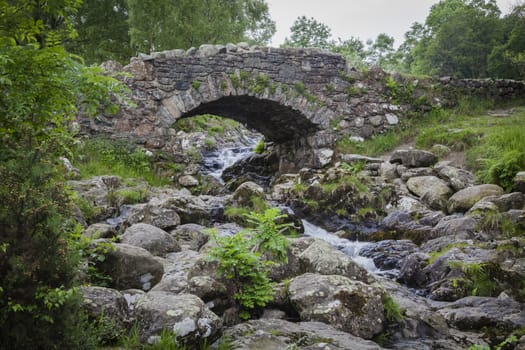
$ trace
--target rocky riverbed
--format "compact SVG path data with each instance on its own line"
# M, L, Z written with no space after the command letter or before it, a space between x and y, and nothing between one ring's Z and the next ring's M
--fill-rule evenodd
M103 252L104 258L85 262L103 274L104 288L93 283L82 288L85 308L93 319L103 318L112 330L107 338L124 334L135 324L143 342L153 342L165 329L174 332L180 340L192 347L206 340L209 344L228 338L234 349L466 349L472 346L494 346L512 338L513 349L524 349L525 302L525 199L522 180L516 177L515 192L507 193L496 185L478 184L471 173L424 151L407 149L395 151L387 160L343 153L322 170L303 169L297 173L276 175L272 154L254 155L224 171L224 184L203 175L218 170L195 167L175 180L173 186L154 188L137 181L130 187L128 181L114 176L100 176L85 180L70 181L71 188L96 209L98 214L87 219L79 209L76 218L85 226L84 235L92 238L94 243L107 242L110 247ZM272 265L270 275L276 283L274 299L251 320L242 321L229 303L227 280L218 277L216 264L208 260L207 253L213 245L208 228L215 228L219 234L229 235L242 229L243 221L225 214L225 208L253 208L255 198L283 209L301 234L290 240L287 263ZM126 204L114 200L116 192L137 188L144 192L142 203Z

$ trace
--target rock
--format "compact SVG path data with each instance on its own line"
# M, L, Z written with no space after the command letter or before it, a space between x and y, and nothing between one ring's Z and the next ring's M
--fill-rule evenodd
M418 177L423 177L430 176L434 175L434 170L431 168L426 167L420 168L409 168L401 169L405 167L399 167L400 174L401 178L403 181L407 181L411 178Z
M191 175L182 175L178 180L178 181L181 186L188 187L194 187L199 185L199 181L194 177Z
M338 157L344 162L349 163L361 162L369 164L370 163L383 163L383 159L379 158L377 158L369 157L357 154L342 154Z
M469 210L474 204L480 200L485 197L494 195L499 196L504 195L504 190L500 186L488 184L484 184L466 188L457 192L449 198L448 209L449 213L460 212L465 212Z
M473 238L477 229L478 221L473 217L469 216L451 215L442 218L438 223L432 230L431 235L432 238L447 236L452 236L456 239L466 239Z
M523 193L525 193L525 171L521 171L516 174L513 180L513 189L516 191Z
M512 192L514 193L509 193L490 200L492 202L497 206L500 212L506 212L513 209L518 210L525 209L525 195L520 192Z
M403 260L409 255L418 250L418 247L411 240L387 240L369 244L365 246L359 251L359 255L373 259L375 266L382 270L386 270L399 269Z
M452 191L444 181L434 176L422 176L420 177L412 177L407 182L407 186L410 191L420 197L424 203L425 203L431 208L437 210L445 209L446 207L448 198L452 195Z
M187 290L188 286L188 273L200 260L204 258L203 256L196 252L191 250L185 250L180 252L168 254L162 261L164 269L164 273L160 282L155 285L152 289L152 291L162 291L176 294Z
M208 225L212 222L221 218L223 213L223 208L221 203L216 201L218 197L200 196L195 196L181 191L171 194L169 194L165 197L152 199L149 204L160 206L164 208L175 210L179 216L182 224L192 223L204 225Z
M334 152L332 149L326 148L321 148L323 149L316 150L314 151L314 155L315 159L313 164L320 168L322 168L329 164L332 160L332 159Z
M102 262L98 262L97 266L101 272L106 274L112 278L111 286L120 290L137 288L135 289L141 289L146 291L152 288L161 278L164 272L162 264L155 260L154 256L146 250L142 248L125 244L115 243L115 250L109 250L106 255L106 259Z
M154 226L147 224L140 223L138 224L134 224L125 231L121 238L122 243L144 248L154 255L163 255L170 252L180 251L180 247L178 243L169 233Z
M209 234L206 232L207 228L203 226L196 224L187 224L178 226L178 228L170 232L171 234L180 245L182 249L188 249L192 250L197 251L208 242L209 238Z
M390 159L390 163L400 163L405 166L410 167L426 167L431 166L436 163L438 159L437 156L432 153L426 151L409 149L411 150L398 150L394 152Z
M380 168L380 175L386 179L387 180L391 181L399 177L396 170L397 166L393 164L386 162L382 162Z
M447 165L440 168L438 172L439 177L447 181L454 190L454 191L458 191L474 185L475 181L475 176L471 172L461 169Z
M245 207L252 207L252 197L264 198L264 189L256 183L250 181L242 184L237 188L233 194L232 199L237 205Z
M294 323L278 319L266 319L252 320L248 321L227 329L224 333L224 338L231 339L232 347L238 350L272 350L283 349L312 350L316 349L331 350L379 350L384 349L372 341L368 341L336 329L329 325L318 322L302 322Z
M409 255L401 262L400 267L400 271L397 280L398 282L402 283L411 288L416 288L421 289L426 287L428 283L429 278L426 272L423 272L423 269L428 265L428 261L430 256L423 253L417 252Z
M139 223L149 224L164 230L172 229L181 223L181 219L175 210L170 208L165 208L155 203L143 204L129 205L124 207L126 211L125 218L125 226L128 226Z
M351 279L371 283L374 281L373 277L363 268L348 256L320 239L315 239L307 248L298 255L299 260L302 271L326 275L339 275L347 277Z
M82 307L87 313L90 320L99 321L103 320L104 327L102 329L104 333L97 335L103 338L104 341L109 342L116 341L125 335L130 322L130 316L127 302L123 295L117 290L102 287L92 286L82 286L79 291L83 297L82 303Z
M383 293L381 289L371 285L367 285L359 281L355 281L343 276L331 275L322 275L307 273L291 279L288 291L291 305L299 315L302 321L319 321L329 324L337 329L368 340L382 331L385 318L382 297Z
M479 330L484 328L493 329L497 329L503 331L510 331L523 328L525 325L525 312L523 306L510 298L475 297L471 296L456 301L445 306L439 309L438 313L443 316L451 326L462 330Z
M92 239L105 238L111 238L116 237L117 233L114 227L110 225L102 223L97 223L91 225L84 230L83 235Z
M164 292L151 291L138 300L135 307L135 313L140 334L141 341L150 341L161 335L163 330L174 332L178 340L184 343L194 344L205 341L212 343L217 337L222 325L220 318L208 309L200 298L190 294L180 294L176 295Z

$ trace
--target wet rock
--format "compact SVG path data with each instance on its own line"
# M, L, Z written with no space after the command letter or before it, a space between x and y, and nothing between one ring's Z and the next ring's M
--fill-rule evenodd
M206 227L196 224L187 224L178 226L174 231L173 229L170 233L180 245L182 249L188 249L192 250L197 251L208 242L209 238L209 234L207 232L208 229Z
M190 294L180 294L176 295L169 293L157 291L151 291L138 300L135 307L135 313L140 334L141 341L151 341L160 336L164 329L175 333L178 339L185 343L194 344L206 340L210 343L214 341L217 337L222 325L220 318L208 309L200 298Z
M470 172L463 169L458 168L451 166L447 165L440 168L438 172L438 176L448 182L455 192L474 185L475 181L475 176Z
M152 288L161 278L164 272L162 264L155 259L153 255L146 250L142 248L125 244L117 243L114 244L115 250L109 250L104 261L97 264L101 272L106 274L111 277L111 286L117 289L123 290L136 288L141 289L146 291Z
M307 350L321 349L326 350L378 350L383 349L377 344L338 330L331 326L324 323L316 322L302 322L294 323L278 319L266 319L253 320L239 324L224 331L224 337L231 339L233 348L240 350L265 350L288 349Z
M121 238L122 243L131 245L143 248L149 251L151 254L160 256L170 252L180 251L180 246L176 240L167 232L156 227L148 224L139 223L127 228Z
M372 276L363 268L348 256L327 243L319 239L314 239L312 243L298 255L298 256L302 271L326 275L339 275L347 277L354 280L358 280L367 283L372 283L374 280Z
M386 270L399 269L403 260L409 255L418 250L418 247L411 240L387 240L369 244L362 248L359 253L362 256L373 259L375 266L382 270Z
M407 167L427 167L431 166L436 163L438 159L437 156L432 153L426 151L409 149L411 150L398 150L394 152L390 159L390 163L400 163Z
M290 302L303 321L319 321L329 324L335 328L362 338L369 339L382 331L384 320L384 310L382 300L383 292L380 288L347 278L343 276L331 275L321 275L309 273L296 277L290 281L289 290Z
M427 273L424 269L428 265L429 255L424 253L417 252L409 255L401 262L400 267L400 271L397 280L398 281L411 288L415 288L419 289L426 288L429 282L429 277Z
M407 182L407 186L410 191L420 197L422 201L428 205L431 209L440 210L446 208L448 198L452 195L452 191L448 185L442 180L434 176L422 176L420 177L412 177Z
M483 184L466 188L457 192L449 198L448 209L448 213L461 212L465 212L469 210L474 204L480 200L485 197L494 195L499 196L504 195L504 190L500 187L496 185L487 184Z
M463 330L479 330L484 328L511 331L516 329L520 329L525 326L525 311L523 305L508 297L504 298L478 297L471 296L456 301L445 306L439 309L438 313L446 319L450 326Z

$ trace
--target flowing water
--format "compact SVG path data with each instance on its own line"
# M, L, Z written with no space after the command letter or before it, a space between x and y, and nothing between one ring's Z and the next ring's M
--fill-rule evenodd
M203 155L203 162L201 165L203 175L210 175L218 179L221 183L223 182L222 177L223 171L234 164L238 161L253 154L253 149L259 139L251 138L246 139L246 145L225 148L221 150L209 152Z
M357 263L371 273L378 273L380 272L375 265L372 259L359 256L359 251L368 243L356 241L352 241L341 238L305 220L302 220L305 231L305 235L321 239L334 246L352 258ZM250 139L248 146L235 147L222 149L222 150L205 154L202 166L204 174L209 174L222 181L221 177L224 170L238 161L253 154L252 150L257 141L256 139ZM287 210L291 210L289 207Z
M360 256L359 253L361 249L371 243L356 241L350 241L350 240L341 238L303 219L302 222L305 230L304 235L321 239L340 250L353 259L357 263L371 273L380 273L380 270L375 265L372 259Z

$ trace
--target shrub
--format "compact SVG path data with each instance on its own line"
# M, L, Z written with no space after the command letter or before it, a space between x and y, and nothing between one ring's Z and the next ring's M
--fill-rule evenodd
M229 281L227 285L230 290L234 304L241 309L240 318L247 319L250 315L250 311L257 307L263 307L273 299L273 285L268 276L268 266L273 263L287 261L286 249L289 242L281 234L291 229L292 224L288 223L282 224L277 223L286 215L279 215L279 208L270 208L261 213L252 212L246 215L248 221L255 227L246 231L242 231L228 237L220 237L211 233L218 246L211 249L208 257L212 260L218 262L218 274Z
M266 146L266 145L263 139L260 139L255 146L253 150L254 153L259 154L263 154L265 150Z

